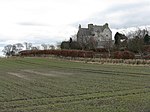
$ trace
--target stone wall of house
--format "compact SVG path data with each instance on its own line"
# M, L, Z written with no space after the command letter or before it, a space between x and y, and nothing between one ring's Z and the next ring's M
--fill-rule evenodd
M79 30L77 34L77 41L80 43L85 42L89 39L87 38L94 37L98 42L97 48L103 48L105 44L105 43L109 43L106 41L112 41L112 32L109 27L107 23L101 26L90 24L88 24L88 28L81 28L81 24ZM82 41L84 40L86 39L86 41Z

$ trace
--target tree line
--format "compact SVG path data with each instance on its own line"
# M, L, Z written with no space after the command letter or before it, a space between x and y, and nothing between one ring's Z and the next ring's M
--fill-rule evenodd
M5 48L1 51L3 52L5 56L15 56L19 55L19 52L25 50L40 50L40 48L44 50L53 49L55 49L55 46L54 45L46 44L42 44L38 46L33 45L32 43L25 42L22 44L23 43L9 44L3 47Z

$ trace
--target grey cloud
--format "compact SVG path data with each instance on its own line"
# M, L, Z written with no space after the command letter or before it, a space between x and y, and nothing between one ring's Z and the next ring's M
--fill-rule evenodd
M7 43L8 45L7 39L5 40L0 40L0 47L4 47L6 44Z
M125 11L138 10L145 7L149 7L150 3L150 2L146 1L148 2L141 1L143 2L139 1L141 2L131 3L121 4L117 4L109 8L102 13L112 13L122 11L124 12Z
M150 10L149 5L150 7L150 2L146 1L141 1L143 2L138 2L130 4L117 4L113 6L108 8L105 10L101 12L99 12L93 15L85 20L75 22L72 26L77 27L78 24L82 24L84 28L88 23L99 24L109 23L112 29L113 28L123 28L134 27L146 25L150 25L150 13L149 15ZM117 18L118 22L113 22L116 21L115 18Z
M142 12L133 14L129 13L119 18L123 20L124 18L124 23L123 21L122 26L126 26L127 28L127 26L131 27L135 26L135 27L147 25L150 25L150 18L149 20L150 16L148 13L150 11L146 11Z
M17 25L30 26L49 26L51 25L41 23L31 22L21 22L16 24L19 24Z
M51 37L47 35L38 35L30 34L32 35L28 35L23 38L25 39L21 41L25 42L29 42L35 44L40 44L44 43L49 44L56 44L56 42L62 41L62 37Z
M1 44L0 42L0 47L4 47L5 45L6 44Z

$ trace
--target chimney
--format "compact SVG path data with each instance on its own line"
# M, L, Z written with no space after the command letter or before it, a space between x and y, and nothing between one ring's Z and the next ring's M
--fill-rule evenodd
M93 29L93 24L88 24L88 29L91 30Z
M79 29L81 29L81 25L79 23Z
M103 26L108 27L108 23L104 23L106 24Z

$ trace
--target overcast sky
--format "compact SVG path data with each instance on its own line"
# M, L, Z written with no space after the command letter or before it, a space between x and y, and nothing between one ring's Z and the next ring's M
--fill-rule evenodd
M133 27L137 27L141 26L150 25L150 0L0 0L0 51L7 44L11 44L19 42L29 42L38 44L47 43L53 44L54 43L69 39L70 36L76 34L78 29L79 24L86 28L88 23L94 23L92 24L102 25L106 23L109 23L110 28L113 29L113 33L118 29Z

